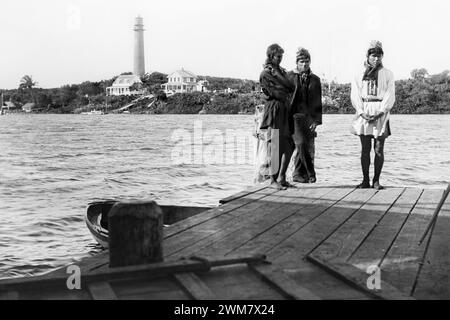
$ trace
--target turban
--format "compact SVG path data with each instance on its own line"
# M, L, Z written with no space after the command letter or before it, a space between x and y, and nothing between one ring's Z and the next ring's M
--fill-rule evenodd
M306 49L302 47L298 48L296 55L296 60L298 63L298 60L302 59L306 59L311 60L311 58L310 54L307 49Z
M381 42L376 40L372 40L369 45L367 52L367 54L368 56L373 53L384 54L382 44Z

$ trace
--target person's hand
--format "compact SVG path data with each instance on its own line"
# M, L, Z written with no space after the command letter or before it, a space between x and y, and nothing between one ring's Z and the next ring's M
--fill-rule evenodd
M373 120L377 120L383 116L384 114L384 112L381 112L379 113L373 117Z
M281 77L281 73L280 72L277 68L273 68L272 70L272 74L276 77Z
M370 122L374 120L373 117L374 116L371 116L365 113L362 113L361 116L364 120L366 120Z

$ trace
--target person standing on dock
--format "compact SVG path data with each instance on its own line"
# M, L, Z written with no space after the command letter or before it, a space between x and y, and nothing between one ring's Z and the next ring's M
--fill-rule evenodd
M352 104L356 111L356 116L352 124L352 133L360 137L361 145L362 149L361 154L361 164L363 176L363 181L356 188L370 188L369 170L371 161L370 156L372 139L374 142L374 150L375 154L374 165L374 176L372 182L372 187L378 190L383 188L379 181L384 161L384 148L385 140L391 133L389 121L390 111L395 102L395 83L393 73L382 65L382 61L384 54L381 41L371 41L367 53L365 64L364 62L365 69L360 71L353 80L351 86L351 98Z
M289 102L290 96L294 89L293 85L288 78L286 70L280 67L284 51L278 44L272 44L268 48L266 53L267 57L263 70L260 75L260 84L266 99L266 105L261 124L260 129L268 129L267 133L268 139L268 155L270 158L270 164L269 173L271 182L269 187L281 190L293 186L286 181L286 173L294 147L292 139L293 125L290 119Z
M306 48L299 48L296 54L296 69L292 71L288 74L295 87L291 102L291 112L294 124L294 131L293 138L295 143L296 151L294 158L294 162L293 181L303 183L316 183L316 173L314 167L315 145L315 137L317 137L316 128L322 124L322 92L320 78L311 72L310 66L311 58L310 54Z

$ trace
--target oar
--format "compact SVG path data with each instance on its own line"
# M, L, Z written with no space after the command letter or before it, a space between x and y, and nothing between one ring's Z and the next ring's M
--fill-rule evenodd
M435 211L423 235L418 244L420 246L429 232L432 226L433 226L437 219L437 217L448 195L450 191L450 183L448 183L447 187Z

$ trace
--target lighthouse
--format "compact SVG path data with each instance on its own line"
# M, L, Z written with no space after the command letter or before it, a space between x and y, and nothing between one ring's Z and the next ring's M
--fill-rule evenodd
M134 50L134 67L133 71L134 75L141 77L145 73L145 69L144 46L144 31L143 18L139 16L135 18L134 33L135 31Z

